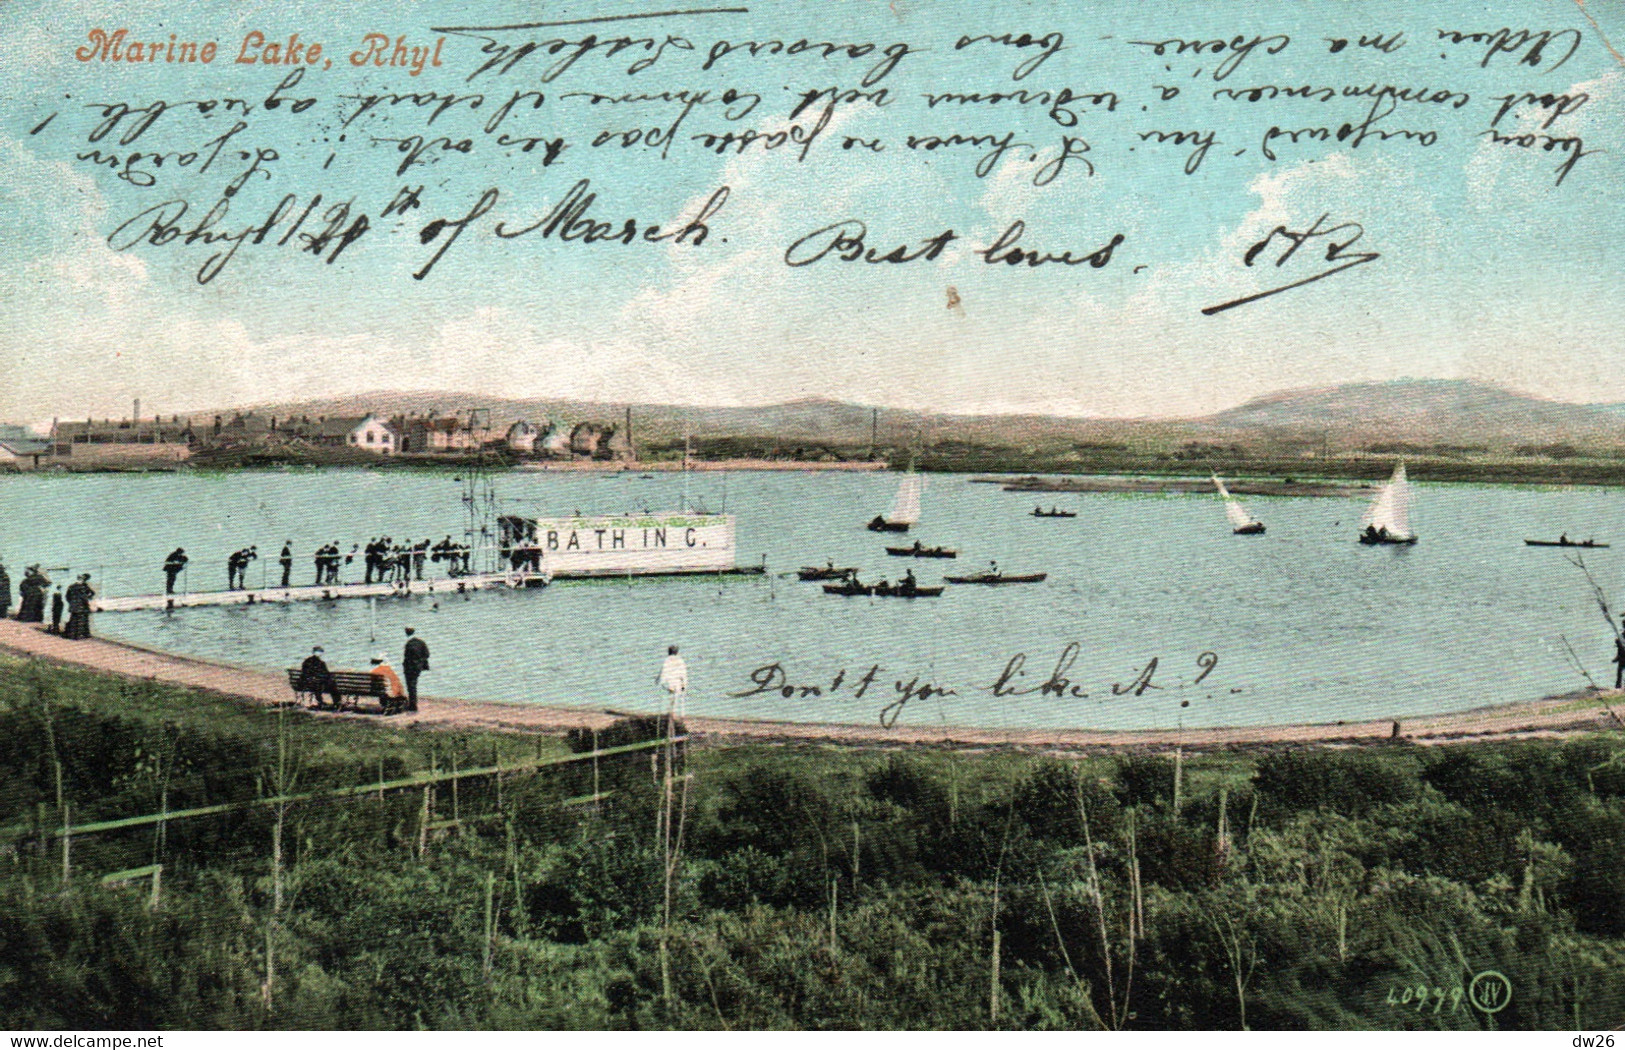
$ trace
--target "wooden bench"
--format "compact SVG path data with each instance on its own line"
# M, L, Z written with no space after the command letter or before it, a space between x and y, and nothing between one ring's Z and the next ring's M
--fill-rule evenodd
M386 681L380 676L364 672L342 671L331 671L332 689L337 695L338 709L348 708L354 711L358 698L373 697L379 700L380 707L388 711L390 706L386 691ZM298 668L290 668L286 670L290 686L300 700L315 704L316 699L312 693L304 688L302 671ZM405 700L398 701L404 705Z

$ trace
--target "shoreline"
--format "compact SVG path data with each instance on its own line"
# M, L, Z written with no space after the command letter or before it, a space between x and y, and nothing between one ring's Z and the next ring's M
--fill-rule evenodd
M977 475L968 479L975 484L997 484L1006 493L1084 493L1214 495L1215 489L1211 480L1184 477L1150 477L1131 475L1087 476L1048 476L1022 475L1017 477ZM1234 495L1351 498L1371 495L1378 486L1369 482L1307 482L1284 479L1277 481L1236 478L1227 484Z
M1381 745L1390 742L1395 718L1342 723L1272 725L1175 730L1007 729L943 726L875 726L835 723L804 723L691 716L684 719L689 736L708 743L803 743L869 747L928 747L1098 752L1193 750L1264 750L1281 747ZM254 703L277 705L293 700L285 675L169 653L104 638L71 641L8 618L0 620L0 653L128 678L191 688ZM1437 744L1560 736L1625 729L1625 721L1610 707L1610 699L1625 702L1625 691L1583 690L1558 696L1432 715L1398 716L1404 743ZM389 724L453 730L479 729L510 732L559 733L574 729L602 729L634 712L425 696L422 711L392 717ZM379 716L363 713L323 713L322 717L370 720Z
M793 471L882 472L891 469L889 463L879 460L819 461L748 459L701 460L691 458L686 465L680 460L634 461L518 461L509 469L516 473L589 473L618 474L746 471L779 472Z

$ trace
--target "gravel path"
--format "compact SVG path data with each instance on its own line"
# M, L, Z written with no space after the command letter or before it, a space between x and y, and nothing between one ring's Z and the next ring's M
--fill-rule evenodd
M1390 739L1394 721L1175 730L1117 731L1054 729L1008 730L948 727L815 724L692 717L685 720L690 735L716 741L797 741L900 746L1010 747L1075 751L1164 750L1179 746L1196 750L1248 749L1300 745L1345 745L1378 743ZM105 639L69 641L31 625L4 618L0 623L0 651L59 664L198 689L266 704L286 703L293 697L284 675L165 653ZM1402 735L1413 742L1429 743L1556 736L1625 728L1611 704L1625 705L1625 693L1585 691L1536 701L1481 708L1450 714L1401 718ZM422 696L418 713L393 716L393 722L452 729L484 729L555 733L574 728L604 728L619 715L603 709L549 706ZM379 718L376 708L353 714L313 713L314 718ZM1599 697L1601 705L1584 702Z

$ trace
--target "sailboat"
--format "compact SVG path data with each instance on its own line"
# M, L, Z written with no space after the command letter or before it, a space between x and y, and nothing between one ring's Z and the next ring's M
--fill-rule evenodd
M921 481L918 475L911 469L903 479L889 515L876 517L867 524L869 531L903 533L919 520L920 512Z
M1405 545L1417 543L1417 536L1410 530L1408 519L1409 488L1405 467L1402 461L1396 467L1389 481L1380 488L1362 518L1366 528L1358 535L1360 543L1370 545Z
M1233 533L1237 535L1262 535L1266 532L1264 524L1251 516L1228 490L1221 479L1216 474L1211 477L1219 494L1224 501L1227 515L1233 527Z

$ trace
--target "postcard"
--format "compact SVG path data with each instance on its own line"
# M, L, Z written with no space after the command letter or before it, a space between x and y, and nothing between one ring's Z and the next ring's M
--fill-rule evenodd
M1625 9L1615 2L950 0L247 2L12 0L0 103L0 1019L16 1033L295 1030L1559 1030L1602 1048L1625 1017L1625 344Z

